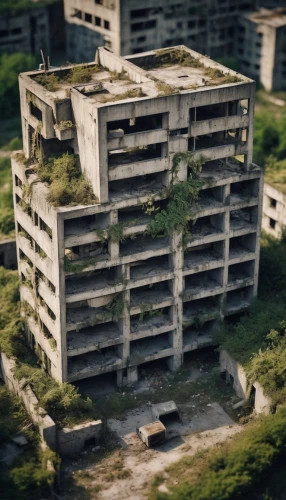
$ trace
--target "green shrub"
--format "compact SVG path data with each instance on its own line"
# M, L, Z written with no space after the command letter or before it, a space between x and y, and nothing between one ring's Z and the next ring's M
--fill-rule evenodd
M57 158L50 158L47 163L39 164L38 174L41 182L48 182L50 186L48 201L57 206L64 206L72 203L77 204L92 204L97 202L90 184L82 174L76 156L72 154L67 153Z
M174 475L176 480L181 483L177 486L170 486L172 500L230 500L248 498L254 498L253 493L261 481L267 474L271 467L275 466L276 460L285 455L286 437L286 409L282 408L277 414L261 419L253 424L250 424L248 429L238 434L220 447L212 447L191 457L187 457L172 465L166 470L169 474ZM169 500L170 494L160 493L153 490L149 500Z
M6 235L13 231L15 227L14 218L14 212L12 208L2 208L0 212L0 233L2 233Z
M12 151L21 150L23 147L23 143L21 138L17 137L16 137L8 141L10 142L1 148L5 151Z

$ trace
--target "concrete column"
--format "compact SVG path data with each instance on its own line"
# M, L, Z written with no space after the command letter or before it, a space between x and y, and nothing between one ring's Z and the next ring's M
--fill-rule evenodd
M225 244L224 253L224 260L223 281L223 311L225 306L227 297L228 272L229 250L229 244L230 222L230 184L226 184L224 187L224 202L226 207L225 218L225 239L224 246Z
M172 313L174 326L173 339L173 345L174 355L171 360L167 360L170 370L173 371L177 370L182 364L183 342L183 333L182 329L183 317L183 302L182 298L183 292L183 275L182 277L183 259L182 234L177 232L174 232L171 245L173 258L174 278L171 284L174 300L174 304L172 308Z

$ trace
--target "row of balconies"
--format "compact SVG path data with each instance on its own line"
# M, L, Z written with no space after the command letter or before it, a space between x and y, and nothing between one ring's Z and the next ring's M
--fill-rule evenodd
M135 339L131 337L123 343L123 336L114 325L106 324L106 328L99 329L99 332L92 334L84 332L81 339L82 332L74 332L67 337L68 357L68 381L72 381L113 371L128 366L139 365L157 359L173 356L178 349L183 353L214 343L213 335L216 329L216 320L225 315L235 314L249 306L253 293L253 287L249 286L239 290L227 292L224 309L222 306L223 302L223 295L219 294L207 299L201 299L184 303L183 318L182 344L179 348L176 333L176 348L174 348L174 333L173 325L168 325L168 331L159 331L155 334ZM104 341L100 341L104 336L108 337L110 344L106 345ZM113 335L114 342L111 346L110 335Z

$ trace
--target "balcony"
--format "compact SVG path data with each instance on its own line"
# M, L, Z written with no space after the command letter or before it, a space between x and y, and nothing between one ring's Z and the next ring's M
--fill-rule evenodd
M118 349L115 347L102 348L100 352L95 351L91 352L81 355L72 357L68 359L68 381L71 382L96 375L109 372L117 369L121 366L122 360L118 353Z
M183 275L192 274L204 270L213 269L224 265L224 241L210 243L193 247L184 252L184 260Z
M85 328L78 332L74 331L67 334L67 357L75 356L106 347L122 343L123 339L117 324L114 322L109 322L102 325L98 325L95 327L91 327Z

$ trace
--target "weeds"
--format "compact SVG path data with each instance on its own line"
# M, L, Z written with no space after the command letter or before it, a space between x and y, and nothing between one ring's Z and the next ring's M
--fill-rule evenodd
M159 95L169 95L179 93L179 90L175 87L166 83L157 81L156 84L157 90L159 91Z
M63 206L71 204L93 204L98 202L89 183L82 174L75 155L67 153L57 158L50 158L47 163L40 164L38 170L39 179L50 184L50 191L47 199L51 203L57 206Z
M99 101L102 103L112 102L132 98L141 98L146 96L147 95L143 93L141 86L137 88L128 90L123 93L115 95L113 94L106 94L108 95L103 94L98 96Z
M57 129L61 131L66 130L72 129L76 127L76 126L71 120L68 120L64 121L59 121L61 122L57 125L56 126Z
M97 71L99 71L99 67L96 65L92 66L74 66L69 70L65 76L61 78L54 73L44 73L39 75L35 77L35 81L41 85L47 90L52 92L58 90L62 84L73 84L88 83L92 78L92 74Z

